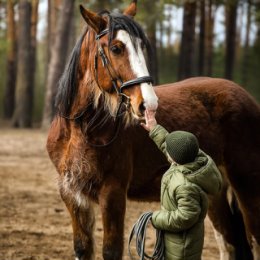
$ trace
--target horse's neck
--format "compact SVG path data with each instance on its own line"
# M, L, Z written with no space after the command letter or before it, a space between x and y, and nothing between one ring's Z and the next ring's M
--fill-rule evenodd
M114 119L106 109L105 109L103 100L100 100L98 104L96 105L94 104L94 100L90 99L87 105L87 109L84 115L81 120L82 128L85 135L104 135L104 132L109 132L114 123Z

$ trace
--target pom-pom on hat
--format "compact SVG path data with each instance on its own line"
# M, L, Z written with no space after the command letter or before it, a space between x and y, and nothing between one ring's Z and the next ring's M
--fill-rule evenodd
M174 161L179 164L185 164L194 161L198 153L199 149L199 144L197 139L196 136L189 132L183 131L174 131L166 136L166 149L169 154Z

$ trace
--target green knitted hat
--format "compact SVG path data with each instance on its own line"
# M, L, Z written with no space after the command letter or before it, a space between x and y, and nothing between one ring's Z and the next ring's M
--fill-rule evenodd
M196 136L189 132L183 131L174 131L166 136L166 149L169 154L175 162L179 164L183 164L188 163L194 161L198 153L199 149L199 145Z

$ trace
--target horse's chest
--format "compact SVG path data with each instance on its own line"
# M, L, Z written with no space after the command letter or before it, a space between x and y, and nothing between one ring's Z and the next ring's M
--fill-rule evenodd
M66 164L63 168L60 175L58 180L60 189L62 195L67 197L79 206L82 207L87 207L87 196L94 200L97 200L98 192L100 188L100 175L95 167L85 160L85 161L81 160L77 160L70 164Z

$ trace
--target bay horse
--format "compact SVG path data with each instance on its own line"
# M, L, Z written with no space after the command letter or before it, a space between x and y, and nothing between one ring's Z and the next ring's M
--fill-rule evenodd
M170 131L178 129L193 132L198 138L202 149L212 156L223 175L224 183L221 193L216 197L209 197L209 217L213 225L220 250L221 260L248 260L252 259L259 260L260 228L260 157L260 107L244 89L229 80L208 78L193 78L172 84L154 87L146 66L143 49L150 53L149 43L141 27L133 19L136 13L136 1L134 0L122 14L105 11L98 14L90 11L80 6L81 13L87 24L85 31L72 52L70 60L60 81L56 101L58 111L51 125L47 142L48 153L59 174L58 182L60 194L71 216L74 240L74 248L76 259L85 260L95 259L93 233L95 218L93 203L99 203L101 211L103 224L103 259L108 260L121 260L123 252L123 232L127 198L142 201L159 201L160 183L162 175L169 166L166 159L149 138L147 132L140 126L146 108L157 110L157 121Z

